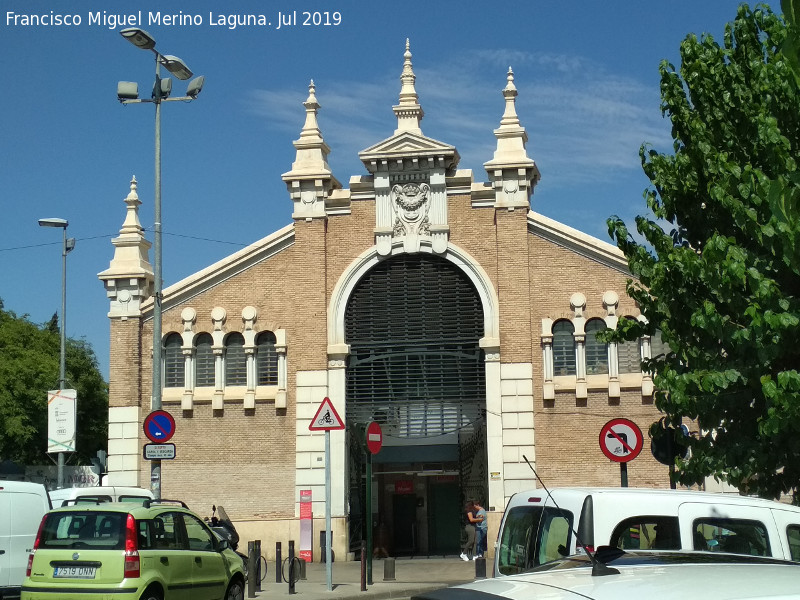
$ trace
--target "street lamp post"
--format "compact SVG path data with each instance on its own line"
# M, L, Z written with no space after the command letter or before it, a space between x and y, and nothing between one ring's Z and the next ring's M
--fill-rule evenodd
M62 390L66 388L65 360L66 332L65 334L66 318L66 259L67 255L74 247L75 242L74 238L67 238L66 232L68 225L68 220L57 218L38 219L39 226L48 227L62 228L63 236L62 261L61 311L60 320L60 356L59 379L58 387ZM65 461L64 452L58 452L58 460L57 483L58 488L64 487L64 465Z
M155 50L156 40L149 34L140 28L126 28L119 33L138 48L152 51L155 56L155 81L151 99L138 99L138 85L133 82L118 82L117 98L122 104L139 103L153 103L155 107L155 135L154 202L154 292L153 327L152 410L160 410L162 406L162 384L161 380L162 346L162 232L161 209L161 103L167 101L190 101L196 99L202 88L205 78L201 76L191 80L185 97L168 98L171 92L171 79L161 79L160 69L162 65L171 73L181 80L189 79L193 74L186 64L176 56L161 54ZM151 460L151 490L155 498L161 498L161 460Z

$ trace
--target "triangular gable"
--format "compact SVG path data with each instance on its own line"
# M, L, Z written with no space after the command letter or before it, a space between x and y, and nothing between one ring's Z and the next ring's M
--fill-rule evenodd
M449 162L448 167L454 167L460 158L455 147L431 138L409 132L402 132L359 152L359 157L364 163L380 159L388 159L410 157L453 157Z

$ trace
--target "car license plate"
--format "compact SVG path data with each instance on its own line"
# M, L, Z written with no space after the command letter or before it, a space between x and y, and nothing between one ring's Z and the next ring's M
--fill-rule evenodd
M62 566L60 567L54 567L54 578L66 578L89 579L95 579L96 567L66 566Z

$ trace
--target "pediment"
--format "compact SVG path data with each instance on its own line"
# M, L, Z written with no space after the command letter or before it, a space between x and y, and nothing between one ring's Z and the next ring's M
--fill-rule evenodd
M425 136L409 132L401 132L359 152L359 158L366 164L379 160L394 160L407 158L412 159L440 157L446 158L447 167L451 168L456 166L460 157L455 147Z

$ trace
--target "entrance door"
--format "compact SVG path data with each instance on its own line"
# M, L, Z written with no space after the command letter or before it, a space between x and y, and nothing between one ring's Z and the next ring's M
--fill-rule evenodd
M455 483L442 483L429 486L428 494L429 554L458 554L460 550L461 518L459 486Z
M402 494L393 496L393 512L394 548L396 555L402 555L416 554L417 549L416 496L412 494Z

